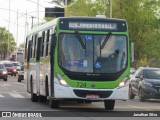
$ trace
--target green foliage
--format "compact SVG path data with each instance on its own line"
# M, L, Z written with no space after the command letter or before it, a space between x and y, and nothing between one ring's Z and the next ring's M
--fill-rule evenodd
M138 66L143 65L148 65L156 67L160 67L160 15L160 0L112 0L113 4L113 17L115 18L126 19L128 23L129 30L130 36L130 40L132 40L135 44L135 59ZM67 7L67 16L94 16L98 14L104 14L104 12L106 16L109 16L109 0L108 1L106 0L106 3L104 2L105 0L75 0L72 4Z
M8 50L7 52L8 48L8 35L9 37L9 50L12 51L15 49L16 43L15 44L13 36L11 33L10 34L8 30L5 29L7 28L1 27L0 28L0 54L5 56L4 57L3 59L4 59L6 54L7 54Z

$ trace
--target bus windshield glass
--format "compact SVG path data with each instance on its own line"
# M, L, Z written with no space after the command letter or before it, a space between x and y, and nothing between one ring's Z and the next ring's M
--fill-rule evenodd
M127 37L124 35L117 35L109 34L111 35L106 34L100 35L90 34L86 34L78 33L80 37L80 41L76 34L62 33L59 36L59 64L62 68L71 72L90 73L98 73L96 74L105 73L115 73L119 72L123 70L127 67ZM82 46L82 42L84 44L85 48Z

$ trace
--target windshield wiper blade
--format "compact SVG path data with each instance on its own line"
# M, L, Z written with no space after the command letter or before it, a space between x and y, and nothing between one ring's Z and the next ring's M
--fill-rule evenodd
M111 35L111 32L109 32L106 36L105 40L104 41L100 47L100 49L103 49L109 39Z
M75 31L75 34L79 41L83 49L86 49L86 46L83 41L78 31Z

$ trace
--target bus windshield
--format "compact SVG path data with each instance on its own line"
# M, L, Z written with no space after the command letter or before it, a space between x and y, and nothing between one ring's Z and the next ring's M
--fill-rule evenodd
M117 35L109 34L111 35L105 34L107 35L84 34L78 33L80 37L80 41L76 34L62 33L59 36L59 62L59 66L66 70L73 72L88 73L98 73L96 74L105 73L115 73L119 72L127 67L127 37L124 35ZM85 49L82 45L82 41L85 46Z

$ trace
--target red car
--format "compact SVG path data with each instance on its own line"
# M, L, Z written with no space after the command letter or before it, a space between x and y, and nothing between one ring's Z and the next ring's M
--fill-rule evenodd
M9 75L14 76L12 75L16 76L17 72L16 67L9 61L2 61L2 62L7 70L8 74Z

